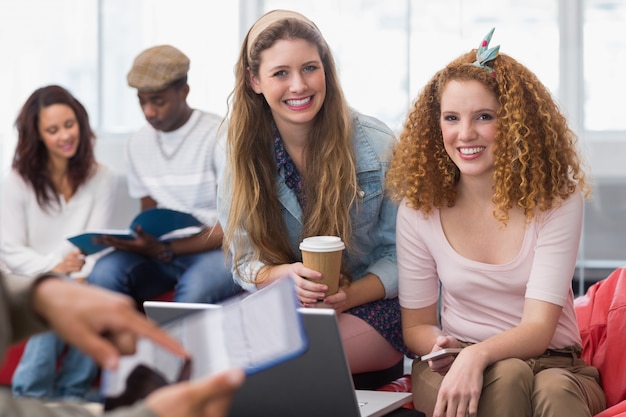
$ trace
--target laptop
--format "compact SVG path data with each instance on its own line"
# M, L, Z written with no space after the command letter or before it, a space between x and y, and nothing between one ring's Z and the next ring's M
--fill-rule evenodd
M309 342L309 347L306 353L298 357L248 376L242 387L236 392L231 408L230 417L268 416L277 417L292 417L296 415L300 417L381 417L399 408L411 401L411 393L404 393L361 390L355 390L342 343L334 310L330 309L301 308L297 310L302 316L303 323ZM143 306L147 316L158 323L163 323L200 308L217 308L215 305L205 304L146 301Z
M149 319L160 325L167 323L185 315L190 314L198 310L219 308L220 306L216 304L195 303L183 302L155 301L145 301L143 304L143 308L146 315Z

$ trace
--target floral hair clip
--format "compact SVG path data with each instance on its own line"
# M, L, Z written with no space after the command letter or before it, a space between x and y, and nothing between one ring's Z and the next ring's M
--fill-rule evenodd
M492 48L488 48L492 35L496 28L492 28L490 31L481 42L476 54L476 61L472 65L486 69L490 72L490 75L496 78L496 74L493 68L485 64L493 60L498 56L500 45Z

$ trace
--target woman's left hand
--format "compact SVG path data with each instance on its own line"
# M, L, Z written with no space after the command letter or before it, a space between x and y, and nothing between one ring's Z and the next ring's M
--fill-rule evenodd
M313 304L305 305L305 307L326 308L330 308L334 309L337 314L342 313L345 309L347 295L343 289L339 288L338 292L332 295L326 297L321 301L319 301Z
M81 254L80 250L74 250L66 255L62 261L53 268L53 272L56 272L64 274L68 274L80 271L85 263L85 256Z
M447 373L455 359L455 355L452 355L429 361L428 360L430 369L434 372L437 372L443 375ZM462 346L460 344L454 337L445 335L441 335L436 338L435 344L433 347L431 353L442 349L449 348L457 348Z
M468 347L459 354L446 374L440 386L434 410L433 417L449 417L462 416L475 417L477 414L478 404L482 390L484 367L480 364L480 360L472 354L472 349Z

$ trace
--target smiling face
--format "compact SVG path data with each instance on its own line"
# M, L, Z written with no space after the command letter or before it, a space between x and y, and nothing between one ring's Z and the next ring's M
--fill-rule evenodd
M496 96L478 81L459 81L453 80L446 85L441 95L441 113L440 126L442 131L444 146L448 154L459 169L462 176L477 176L488 175L490 180L494 164L494 155L493 151L497 126L497 113L500 107Z
M313 44L303 39L284 39L277 41L269 48L261 52L261 61L258 75L250 75L250 79L253 90L258 94L263 94L271 110L274 119L281 134L285 135L292 129L310 126L323 104L326 93L326 86L324 68L317 47Z
M68 160L75 155L79 145L80 139L80 129L78 121L72 108L64 104L55 104L42 108L39 113L39 134L48 151L50 159Z

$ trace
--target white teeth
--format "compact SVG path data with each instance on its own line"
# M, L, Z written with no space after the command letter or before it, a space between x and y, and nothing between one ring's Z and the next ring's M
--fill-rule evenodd
M484 150L486 148L484 147L474 147L472 148L460 148L459 151L464 155L471 155L476 154Z
M295 100L297 99L286 100L286 103L290 106L301 106L306 104L311 101L311 97L306 97L308 98L300 99Z

